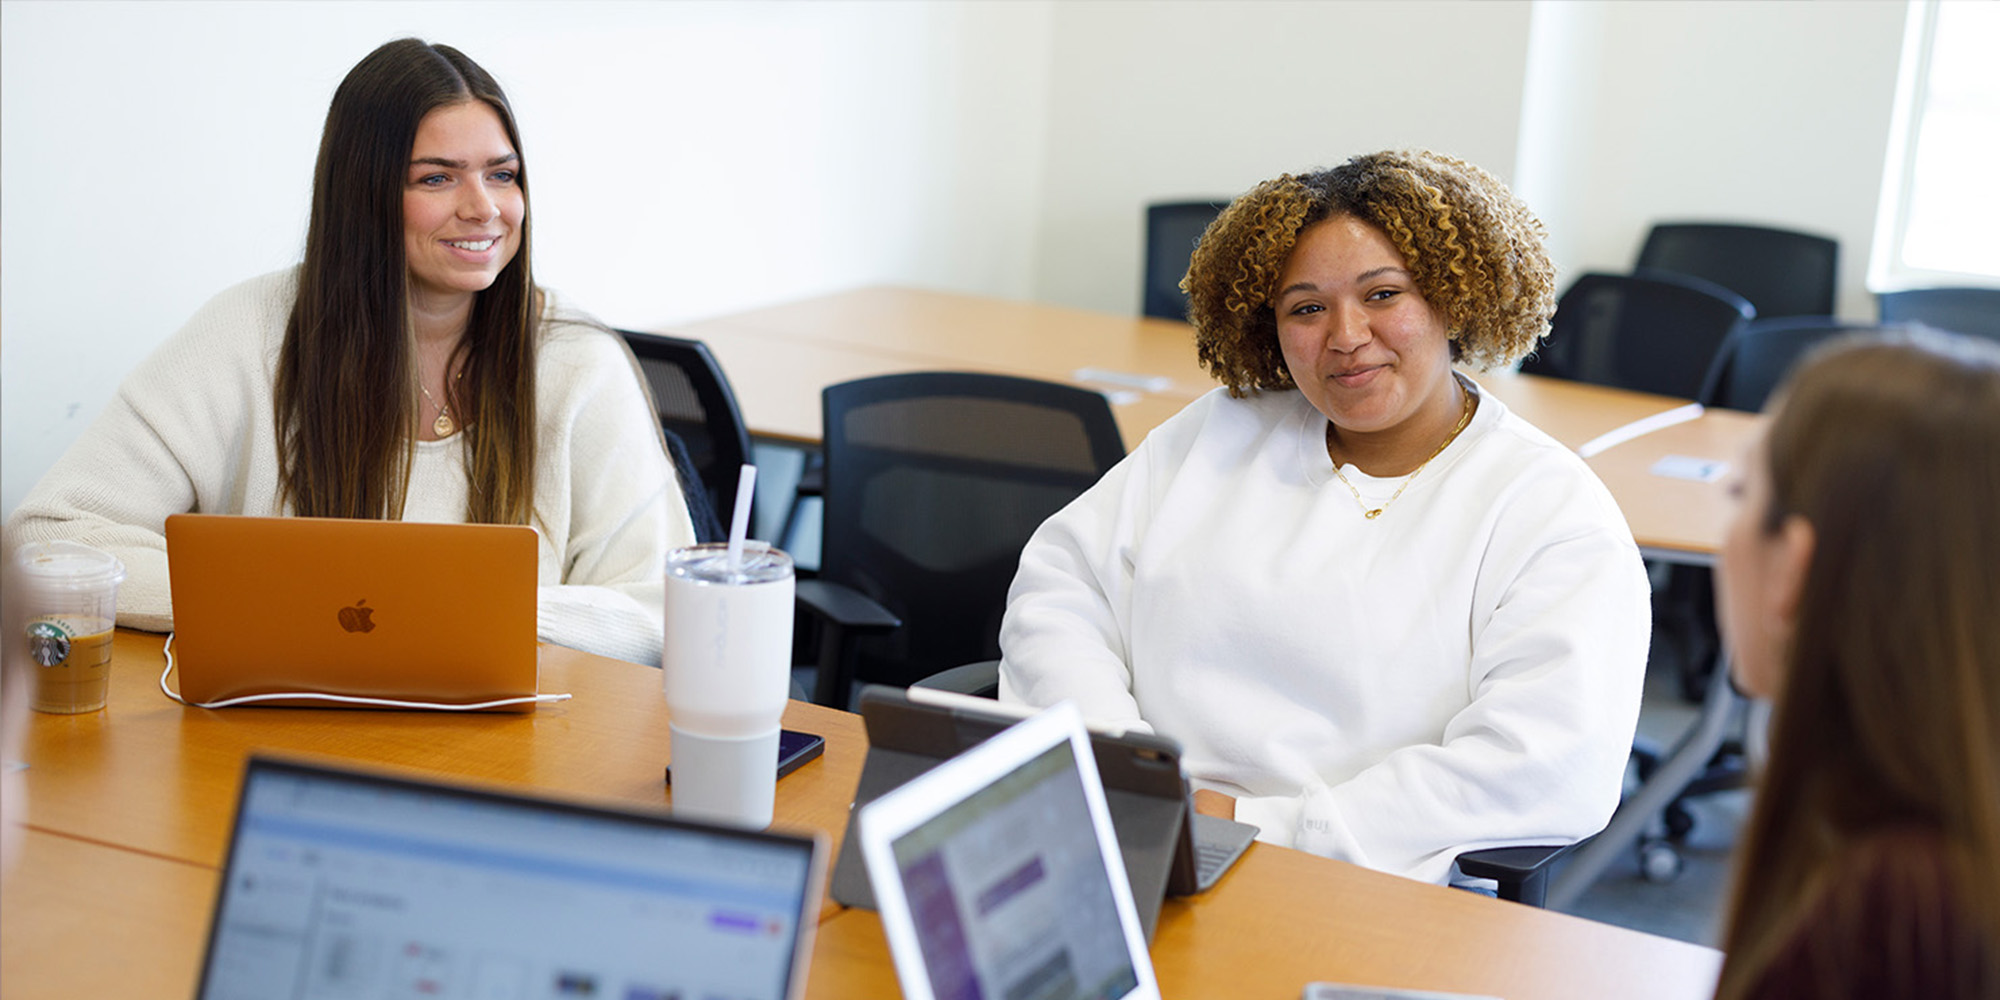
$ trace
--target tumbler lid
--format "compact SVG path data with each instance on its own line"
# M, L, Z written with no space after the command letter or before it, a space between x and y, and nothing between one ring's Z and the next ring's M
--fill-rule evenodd
M675 549L668 553L666 571L668 577L687 579L700 584L741 585L768 583L789 579L794 575L792 560L788 554L764 542L747 542L743 551L741 564L731 573L725 543L709 543Z
M24 543L16 552L16 561L26 583L43 590L86 591L115 586L126 578L125 566L117 557L96 548L69 541Z

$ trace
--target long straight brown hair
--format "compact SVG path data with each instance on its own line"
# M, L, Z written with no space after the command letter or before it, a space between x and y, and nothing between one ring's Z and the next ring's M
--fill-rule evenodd
M386 43L350 70L333 95L315 167L311 216L296 298L280 355L273 389L282 500L298 515L397 520L404 506L419 420L413 337L408 313L402 194L419 122L432 110L477 99L495 110L521 162L517 175L524 207L518 252L490 287L476 295L465 336L451 360L463 375L447 384L451 411L465 416L468 522L524 524L533 516L535 449L535 342L542 298L532 281L526 159L510 106L496 80L456 49L411 38Z
M1938 839L1951 875L1950 905L1973 923L1952 932L1990 941L2000 933L2000 614L2000 346L1920 331L1912 336L1842 345L1808 363L1780 395L1764 459L1773 489L1762 528L1775 533L1789 516L1804 517L1815 536L1773 720L1770 756L1740 855L1718 998L1750 996L1831 884L1854 875L1839 866L1848 849L1875 835L1911 828ZM1949 954L1947 941L1925 942Z

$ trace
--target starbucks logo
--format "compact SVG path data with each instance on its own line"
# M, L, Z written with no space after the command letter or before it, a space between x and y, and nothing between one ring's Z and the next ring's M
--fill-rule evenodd
M29 652L34 661L44 667L55 667L66 661L71 651L71 638L68 632L55 623L39 620L29 625L27 632Z

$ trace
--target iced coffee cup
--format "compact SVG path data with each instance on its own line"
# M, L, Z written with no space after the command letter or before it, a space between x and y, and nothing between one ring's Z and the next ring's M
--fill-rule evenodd
M126 575L122 562L108 553L76 542L27 543L16 550L25 621L25 644L34 674L32 708L46 713L75 714L99 710L106 704L118 587Z
M676 813L760 828L770 825L773 810L780 723L789 696L794 587L793 562L787 554L762 543L747 542L738 565L731 568L727 546L719 543L676 549L667 558L663 657L664 691L671 718L672 807Z

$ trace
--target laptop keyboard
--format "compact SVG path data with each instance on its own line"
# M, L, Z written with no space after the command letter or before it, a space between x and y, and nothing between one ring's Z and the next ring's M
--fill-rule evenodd
M1199 881L1205 885L1213 881L1230 863L1237 854L1226 844L1220 845L1196 840L1195 851Z

